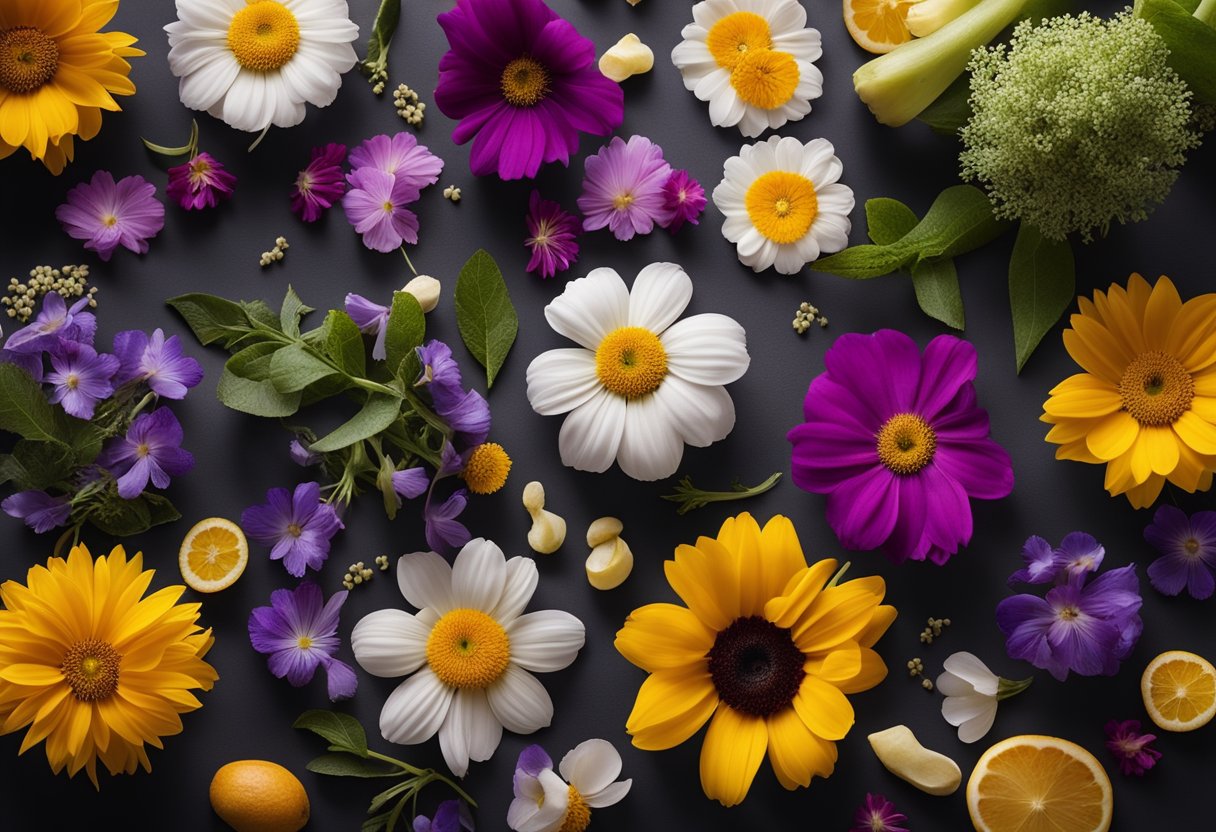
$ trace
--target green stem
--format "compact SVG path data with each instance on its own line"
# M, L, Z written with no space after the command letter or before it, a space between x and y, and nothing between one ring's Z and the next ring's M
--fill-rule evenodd
M825 586L825 589L836 586L851 565L851 562L845 562Z
M1033 683L1033 676L1025 679L1015 681L999 678L998 683L998 692L996 697L998 701L1006 699L1016 695L1027 689Z
M1201 21L1210 27L1216 28L1216 0L1202 0L1194 13L1194 17Z
M400 248L401 252L411 271L415 276L418 276L418 273L411 260L407 252L404 243Z
M388 756L376 751L369 749L368 752L369 757L394 765L416 777L421 777L427 774L428 770L417 768L401 760Z
M407 389L402 395L419 416L431 427L437 430L446 438L450 438L453 432L449 426L422 401L420 397L411 390Z
M139 401L129 414L128 421L134 421L135 417L150 403L156 398L156 394L153 392L149 392Z

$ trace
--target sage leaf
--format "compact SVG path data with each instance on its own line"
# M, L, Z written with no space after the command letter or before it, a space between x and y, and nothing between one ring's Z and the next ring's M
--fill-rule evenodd
M309 731L322 737L333 745L338 746L360 757L368 757L366 734L359 720L347 714L321 709L310 709L299 716L293 723L292 727Z
M106 490L102 499L89 513L89 521L103 533L117 537L124 537L136 535L148 530L152 524L151 513L143 495L132 500L125 500L112 490Z
M361 70L368 75L387 68L388 52L395 32L399 24L401 0L382 0L367 43L366 55L360 66Z
M1017 369L1019 373L1044 336L1054 325L1072 301L1075 293L1075 265L1070 243L1046 239L1033 227L1024 223L1020 226L1009 265L1009 290Z
M392 786L373 797L367 811L370 814L377 812L395 797L401 796L408 797L417 791L417 781L412 777ZM388 828L392 828L391 824Z
M901 248L899 242L889 245L857 245L815 261L810 265L813 271L830 273L850 279L867 279L886 275L896 271L915 260L916 252Z
M917 301L922 311L931 317L957 330L964 330L965 322L964 307L956 269L952 259L940 259L918 262L911 267L911 277Z
M239 305L255 328L260 324L264 328L277 332L281 332L279 315L273 312L267 304L261 300L241 301Z
M1010 227L1009 223L995 218L988 195L972 185L957 185L945 189L934 201L924 218L895 245L914 248L919 260L941 257L954 257L978 248L994 239Z
M368 778L391 777L399 777L403 774L399 769L391 768L377 762L347 753L336 752L321 755L310 761L305 767L310 771L323 775Z
M0 429L16 434L26 439L44 441L62 445L66 444L60 437L58 428L67 417L58 415L43 393L40 385L23 369L13 364L1 363L0 368Z
M181 518L181 514L167 497L160 494L146 492L140 497L146 504L149 511L149 526L152 527L163 524L173 522Z
M57 443L22 439L16 442L10 455L5 455L0 466L0 483L13 481L19 490L42 490L70 476L76 466L76 453L72 448Z
M403 361L415 355L415 348L421 345L425 336L426 325L425 316L417 299L408 292L399 291L394 293L386 331L385 346L387 367L396 375L399 371ZM414 379L406 379L410 384Z
M324 351L341 371L352 377L363 377L366 371L365 349L361 331L348 314L340 310L329 310L326 323L327 327Z
M905 204L892 198L880 197L867 200L865 204L865 210L867 221L867 234L872 242L878 245L890 245L895 243L906 235L916 226L918 221L915 212Z
M236 376L253 381L269 381L271 377L271 363L276 352L283 348L281 344L270 342L258 342L237 351L225 362L225 369Z
M305 305L291 286L289 285L281 307L279 319L281 328L284 334L294 338L300 334L300 318L315 310Z
M473 357L487 369L487 389L491 387L515 340L518 329L518 318L500 269L490 254L483 249L478 249L460 271L454 293L458 331Z
M349 420L311 445L310 449L317 453L326 453L338 450L370 437L388 428L400 415L401 400L387 394L373 393L368 398L362 409Z
M200 293L192 293L171 298L165 302L182 316L201 345L208 345L220 340L226 348L230 346L251 329L251 321L240 304L217 296Z
M217 398L229 408L252 415L272 418L290 416L298 410L301 397L299 393L280 393L269 380L253 380L240 377L225 367L217 385Z
M337 373L331 365L316 356L305 346L297 343L280 348L271 355L269 370L269 380L279 393L291 393L303 390L307 386Z

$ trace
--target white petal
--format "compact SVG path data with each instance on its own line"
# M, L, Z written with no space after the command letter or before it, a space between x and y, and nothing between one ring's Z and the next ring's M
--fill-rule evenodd
M596 268L585 277L569 282L562 293L545 307L545 318L556 332L594 351L606 335L614 329L627 325L629 308L629 293L618 273L609 268Z
M528 400L535 412L541 415L554 415L568 412L587 402L601 386L596 372L595 353L589 350L580 348L567 348L547 351L537 356L528 367L526 374Z
M559 447L562 464L583 471L602 472L608 469L616 458L625 424L626 410L626 400L601 388L592 398L566 416L559 434Z
M179 97L183 105L191 109L205 110L219 102L230 89L239 72L239 65L220 50L217 57L208 59L207 63L188 73L178 73L183 75L179 84Z
M455 608L452 598L452 569L444 558L433 552L416 552L403 555L399 560L397 572L399 588L407 601L420 610L428 607L432 608L441 615Z
M281 72L275 73L266 73L267 97L267 107L273 109L272 123L277 127L286 128L294 126L302 122L306 113L305 105L293 95Z
M506 561L502 550L493 542L479 537L468 542L456 556L452 569L452 599L456 607L478 610L487 612L495 607L501 597L506 576Z
M557 610L543 610L520 616L506 629L509 639L511 660L524 669L537 672L552 672L563 669L572 663L585 642L585 627L579 619L568 612Z
M552 700L542 684L530 673L510 663L502 675L487 691L490 706L495 716L507 730L522 734L529 734L550 724L553 716Z
M964 696L947 696L942 703L942 713L947 722L954 726L958 726L969 720L973 719L990 711L995 712L997 705L997 701L994 697L981 694L972 694Z
M803 155L803 144L794 137L783 137L777 144L775 150L776 164L781 170L795 172L800 169Z
M673 263L660 262L646 265L638 275L631 290L628 322L629 326L645 328L656 334L664 331L683 313L692 297L693 289L692 281L682 267Z
M972 695L976 693L974 687L968 682L948 672L944 672L939 675L935 681L935 686L938 691L947 697Z
M717 313L705 313L683 319L668 329L660 339L667 353L669 371L691 382L707 385L723 385L735 381L745 373L750 362L746 346L746 335L743 327L732 318Z
M389 696L382 709L380 717L380 730L386 740L401 744L417 744L426 741L438 731L449 709L455 689L443 684L429 668L425 668L401 683Z
M997 709L995 705L988 711L966 722L958 728L958 738L965 743L973 743L986 735L993 725Z
M952 654L943 661L943 669L970 683L978 693L994 696L998 693L999 685L999 679L980 659L970 652L960 651Z
M790 244L778 245L776 258L774 264L776 271L782 274L790 275L799 273L807 262L800 253L798 246Z
M622 769L622 759L613 744L603 739L590 739L582 742L564 756L559 765L560 774L583 795L599 792L615 781Z
M596 793L582 795L590 808L602 808L616 804L627 795L631 788L632 779L615 782Z
M466 774L470 760L484 761L490 758L501 742L502 728L490 709L484 691L477 689L464 689L456 692L446 717L439 731L439 742L445 761L453 774L460 778Z
M398 609L385 609L370 613L356 624L351 635L351 644L356 660L363 669L376 676L390 678L408 675L422 666L426 656L426 644L431 630L414 616Z
M665 478L675 473L681 461L683 452L683 440L679 429L667 410L657 403L655 395L649 395L629 402L626 409L624 428L617 457L621 470L632 478L643 481L652 481Z
M538 571L534 559L516 555L506 562L506 575L502 594L497 606L488 614L506 628L522 613L534 593L538 583Z
M667 422L676 426L684 442L695 447L705 447L728 436L735 424L735 410L732 399L724 387L693 384L671 373L653 396L658 406L667 414Z
M551 769L543 770L537 779L543 791L540 800L516 799L510 806L507 820L510 828L519 832L556 832L561 827L568 804L569 792L567 784Z
M234 128L250 132L260 131L270 123L273 116L273 110L266 107L266 83L262 74L241 70L237 75L224 98L222 104L224 121Z

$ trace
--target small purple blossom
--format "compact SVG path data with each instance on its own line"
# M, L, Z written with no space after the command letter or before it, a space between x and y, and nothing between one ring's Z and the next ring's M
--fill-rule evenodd
M37 382L42 382L45 370L41 353L28 353L16 352L6 349L0 349L0 363L11 364L20 368L33 378Z
M397 249L404 242L417 244L418 217L405 206L417 200L419 192L404 178L396 179L393 175L372 167L363 167L346 176L351 186L342 199L343 208L350 223L361 236L367 248L386 253Z
M128 500L138 497L146 488L150 479L155 488L167 488L171 477L184 475L192 469L194 462L192 454L180 447L183 437L183 430L177 418L169 408L161 407L149 413L143 413L135 418L124 437L111 442L98 457L97 464L111 471L117 478L118 495Z
M444 166L443 161L428 150L427 146L419 145L413 133L400 132L392 136L380 135L369 138L351 151L349 161L353 171L364 169L375 169L389 174L407 189L403 192L413 195L407 197L406 202L416 201L424 188L437 182Z
M687 223L698 226L700 217L707 203L705 192L700 183L685 170L673 170L663 187L664 210L669 216L664 226L670 233L675 234Z
M376 335L371 356L377 360L384 360L386 356L385 342L390 311L388 307L376 303L358 294L348 293L345 297L345 311L363 333Z
M425 469L421 467L413 467L407 469L396 471L391 474L392 487L396 494L406 499L415 499L427 490L429 483L429 478Z
M279 678L286 678L294 687L301 687L311 681L318 667L324 668L327 676L328 695L332 702L352 698L357 689L357 678L351 666L334 657L341 643L337 634L340 611L349 594L344 590L335 592L326 603L321 589L312 581L303 581L294 591L283 589L275 590L271 596L271 606L258 607L252 610L248 623L249 636L254 650L269 655L268 666L272 674Z
M225 169L223 164L206 152L201 152L184 164L169 168L166 195L188 211L216 207L220 201L231 197L237 180L233 174Z
M1216 586L1216 512L1201 511L1189 516L1174 506L1163 504L1157 509L1152 522L1144 531L1144 537L1161 555L1148 566L1147 573L1153 588L1166 595L1175 596L1185 590L1194 599L1206 599L1212 596Z
M1124 721L1110 720L1104 728L1108 738L1106 746L1118 761L1122 775L1143 776L1162 756L1160 751L1147 747L1158 738L1155 734L1141 734L1141 723L1137 720Z
M342 197L347 189L342 167L347 151L346 145L337 143L330 143L322 147L313 147L310 162L298 175L291 192L291 210L305 222L316 222L323 213Z
M880 794L867 793L864 804L860 807L855 815L854 825L849 832L908 832L907 828L900 824L907 823L907 816L897 811L893 803Z
M1062 573L1075 574L1098 571L1104 557L1104 548L1093 536L1083 532L1071 532L1063 538L1059 547L1054 548L1044 539L1036 535L1027 539L1022 552L1026 565L1009 577L1009 583L1019 582L1033 584L1053 583Z
M464 389L459 367L453 358L450 348L441 341L433 340L417 348L417 354L423 369L416 386L426 386L437 414L453 429L464 446L472 446L483 443L488 436L491 424L491 412L488 404L478 391Z
M566 270L577 261L579 249L577 239L580 224L577 218L564 210L559 203L541 198L539 191L534 189L530 197L528 214L526 219L529 235L524 242L532 254L525 271L532 273L539 271L541 277L546 279Z
M147 240L157 235L164 225L165 207L155 196L155 187L139 175L128 176L116 182L109 171L96 171L89 183L79 183L68 192L65 202L56 208L55 215L69 236L86 241L84 247L97 253L101 260L107 262L120 245L138 254L144 254L149 248Z
M425 538L428 546L435 552L446 553L464 546L472 538L469 530L456 519L463 511L467 504L467 489L461 488L452 493L441 505L433 508L429 498L424 508Z
M175 335L166 338L162 329L156 328L151 335L139 330L130 330L117 333L114 339L114 352L122 364L116 383L120 385L132 381L146 382L151 390L159 396L177 400L185 398L187 390L197 385L203 377L202 367L194 358L184 355L179 337Z
M64 299L56 292L48 292L44 297L41 308L37 316L24 327L11 334L4 345L5 351L17 354L29 355L56 349L62 340L92 345L97 325L95 315L84 310L88 307L89 297L82 297L69 308Z
M22 520L35 532L41 534L53 528L62 526L69 520L72 508L67 496L52 496L41 490L28 490L14 493L0 502L0 507L6 514Z
M576 203L584 216L583 230L593 231L607 226L618 240L628 241L638 234L649 234L656 223L663 227L670 221L670 214L665 205L664 187L671 174L671 167L664 161L661 148L645 137L634 135L626 142L617 136L594 155L586 158L583 191Z
M242 513L241 526L250 537L271 547L270 560L282 560L288 573L296 577L302 577L308 567L318 571L329 556L331 538L344 526L333 506L320 500L320 485L316 482L299 483L291 493L286 488L273 488L267 491L265 504L248 508Z
M112 379L120 365L119 359L112 355L98 353L88 345L64 341L58 349L50 354L52 370L45 378L45 382L54 387L48 399L53 403L60 403L65 412L75 417L87 420L92 419L96 404L110 396L114 390Z
M474 828L473 820L465 803L457 799L450 799L439 804L433 818L429 819L421 815L415 817L412 826L413 832L473 832Z
M289 445L289 453L292 460L298 465L305 467L313 465L321 461L322 455L312 451L299 439L292 439Z

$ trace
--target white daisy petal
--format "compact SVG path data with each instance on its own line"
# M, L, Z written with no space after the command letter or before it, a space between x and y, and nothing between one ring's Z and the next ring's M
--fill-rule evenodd
M401 744L416 744L426 741L437 733L448 712L455 690L443 684L429 668L424 668L401 683L387 698L380 714L380 730L386 740Z
M502 727L491 711L484 690L472 688L457 691L439 732L440 747L449 769L458 777L465 776L470 761L485 761L491 757L501 741Z
M558 610L543 610L520 616L506 628L510 646L511 661L526 670L537 672L552 672L563 669L572 663L585 643L585 628L581 621L569 613Z
M207 62L198 64L198 71L181 78L179 85L179 97L184 105L191 109L206 110L222 99L229 90L239 73L239 67L234 63L219 49L213 51L199 50L197 55Z
M507 820L509 827L517 832L555 832L560 827L568 807L569 793L567 784L551 769L545 769L536 780L542 792L538 799L516 798L509 807Z
M675 473L682 458L684 444L678 428L670 419L669 413L657 404L654 394L628 402L625 414L625 422L617 457L617 461L622 471L632 478L643 481L652 481L665 478Z
M629 308L629 292L617 272L608 268L597 268L584 277L570 282L562 293L545 307L545 316L553 330L594 352L606 335L613 330L627 325Z
M401 556L398 562L397 574L399 587L406 600L412 605L420 610L428 607L432 608L441 615L455 608L452 597L452 569L444 558L433 552L416 552Z
M657 404L666 412L668 423L676 426L686 444L696 447L705 447L728 436L735 424L735 410L732 399L724 387L695 384L670 373L660 388L653 394Z
M608 469L616 458L625 424L626 403L624 399L601 388L591 399L567 415L559 432L559 449L563 465L584 471L602 472Z
M685 318L673 325L660 338L667 353L668 371L686 380L703 385L719 385L728 384L740 378L748 368L750 361L746 346L746 334L741 325L732 318L716 313L706 313Z
M693 293L692 281L682 267L673 263L660 262L647 265L639 273L631 289L628 322L628 326L644 328L656 334L661 333L675 321L686 309Z
M538 582L538 572L534 559L515 555L506 562L506 574L501 598L489 615L505 627L518 618L535 592Z
M351 645L357 662L364 670L378 677L393 678L408 675L419 669L425 661L427 640L431 629L409 613L395 609L385 609L373 612L362 618L355 626L351 635Z
M468 542L457 555L453 564L451 582L452 601L457 608L473 609L485 612L494 608L501 597L506 576L506 561L502 550L494 543L483 538L477 538Z
M552 700L542 684L529 672L511 664L497 681L487 689L489 705L495 716L507 730L521 734L529 734L549 725L553 716Z
M613 805L621 801L630 791L632 779L613 783L596 793L582 795L588 805L592 809L602 808Z
M615 781L622 769L622 761L620 755L611 743L602 739L590 739L582 742L564 756L559 765L559 771L562 777L583 795L591 794L599 792Z
M943 669L970 684L974 689L978 693L994 696L998 693L999 683L999 677L995 674L974 654L964 651L960 651L952 654L943 661Z
M535 412L541 415L556 415L568 412L587 402L601 386L596 373L595 352L580 348L548 350L536 357L528 367L526 375L528 400Z

